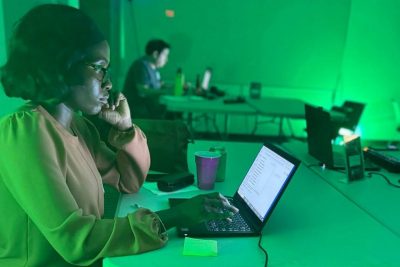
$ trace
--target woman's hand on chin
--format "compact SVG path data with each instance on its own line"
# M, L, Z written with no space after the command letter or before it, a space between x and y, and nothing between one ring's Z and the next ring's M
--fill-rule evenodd
M129 106L127 101L125 97L122 93L117 93L114 98L110 95L109 103L103 106L101 111L99 112L98 116L102 119L110 124L119 130L123 131L131 128L132 124Z

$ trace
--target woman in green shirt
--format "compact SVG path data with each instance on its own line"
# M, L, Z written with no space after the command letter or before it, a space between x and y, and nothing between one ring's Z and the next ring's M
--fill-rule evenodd
M237 209L229 204L225 198L216 193L197 196L175 208L154 212L147 209L140 209L122 218L102 219L104 206L103 183L110 184L122 192L131 193L137 192L145 181L150 164L150 158L145 135L139 128L132 124L128 103L121 93L113 102L109 98L112 85L108 75L110 48L104 37L92 20L77 9L68 6L47 4L35 7L20 20L16 27L10 43L8 60L1 70L1 81L6 95L30 101L16 112L6 116L0 120L0 209L0 266L101 266L101 258L139 253L162 247L168 239L166 230L181 223L196 223L214 218L228 219ZM110 150L100 139L96 128L80 114L97 115L112 126L108 141L115 147L117 152ZM230 212L220 213L220 207L226 207Z

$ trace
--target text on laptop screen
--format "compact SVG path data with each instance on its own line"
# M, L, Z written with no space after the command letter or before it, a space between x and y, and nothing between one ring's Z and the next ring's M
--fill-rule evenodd
M238 193L260 220L263 220L274 203L281 190L283 189L286 182L295 167L295 165L266 147L263 146L253 163L239 188Z

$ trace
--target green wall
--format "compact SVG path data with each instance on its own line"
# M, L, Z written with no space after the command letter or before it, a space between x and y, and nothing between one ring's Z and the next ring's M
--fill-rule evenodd
M125 48L122 61L126 70L132 60L142 54L147 40L155 37L164 38L172 44L170 62L162 71L163 77L168 80L172 80L177 67L183 67L187 78L191 81L209 65L214 69L213 83L232 94L247 94L248 86L251 81L260 81L263 85L263 96L282 96L299 98L311 103L329 108L333 105L341 105L344 100L363 101L367 106L361 120L360 130L366 139L398 139L399 135L396 130L392 99L400 98L397 89L400 84L398 72L400 33L400 0L295 0L287 1L265 0L254 0L245 2L238 0L221 1L207 0L198 1L178 0L136 0L123 2ZM165 10L173 10L176 14L172 18L165 15ZM122 81L125 73L120 73Z
M16 21L26 13L30 9L36 5L46 3L60 3L67 4L72 6L79 7L79 3L78 0L66 0L62 1L52 0L26 0L22 1L0 0L0 67L4 64L6 60L7 47L7 43L12 33L13 27ZM5 95L2 87L0 83L0 116L11 112L23 103L22 99L13 98L9 98L5 96Z
M400 1L392 0L373 1L353 0L343 67L342 71L343 75L343 79L339 93L340 98L358 99L367 103L367 108L364 113L361 121L363 133L368 136L375 137L391 137L398 140L400 134L395 132L396 120L392 104L392 99L400 100L400 94L399 90L400 82L399 68L400 56Z
M27 10L33 6L32 2L26 1L14 1L0 0L0 58L0 65L2 66L6 61L7 47L7 43L12 31L13 26L17 18L21 17ZM23 103L23 101L19 99L13 98L9 98L5 96L5 95L2 87L0 83L0 116L8 113L12 111Z
M146 42L151 38L164 38L172 44L170 63L161 71L165 80L173 81L176 68L182 67L188 81L194 82L196 76L209 66L214 70L212 83L232 95L247 94L250 81L260 81L263 85L263 95L301 98L310 103L328 108L348 100L364 102L367 106L361 119L360 130L366 139L400 139L395 129L400 119L395 117L392 102L400 98L398 91L400 80L398 73L400 54L398 47L400 43L400 0L294 0L288 1L266 0L253 0L245 2L237 0L222 1L208 0L197 1L193 0L115 0L111 6L116 9L114 21L119 21L119 27L113 27L114 44L112 58L117 65L113 80L117 88L122 85L126 71L132 61L143 54ZM61 1L10 1L0 0L0 32L0 44L8 40L14 21L37 3ZM9 99L0 92L0 115L12 111L22 101ZM5 60L5 46L0 46L0 62ZM166 10L174 10L175 17L166 17ZM61 2L78 6L78 0ZM240 127L242 123L232 120L233 127ZM303 128L304 122L299 122L299 130Z
M193 77L207 66L211 66L214 71L214 81L220 83L247 84L251 81L260 81L265 85L327 89L331 89L335 86L341 64L347 29L347 23L350 5L350 0L307 1L303 0L281 1L253 0L245 3L239 0L221 1L208 0L198 1L177 0L173 1L135 0L132 7L134 14L126 15L127 23L133 24L132 15L136 19L137 36L130 35L129 27L125 27L127 36L138 39L141 52L148 38L161 37L172 43L171 61L164 71L167 76L172 76L178 66L183 67L189 77ZM175 18L170 18L164 15L167 9L175 10ZM137 53L137 48L131 51Z

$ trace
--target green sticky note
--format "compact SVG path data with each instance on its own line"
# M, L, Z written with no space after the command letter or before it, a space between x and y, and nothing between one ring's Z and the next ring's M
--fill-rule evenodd
M183 254L183 255L188 256L217 256L218 253L217 242L218 241L212 240L197 239L193 238L185 237L184 243Z

